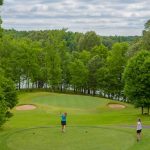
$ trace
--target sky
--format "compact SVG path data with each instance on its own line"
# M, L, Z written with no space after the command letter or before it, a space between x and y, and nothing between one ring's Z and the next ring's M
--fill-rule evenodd
M141 35L144 28L144 25L147 20L150 19L150 0L5 0L4 4L1 9L1 14L3 21L3 25L2 23L3 28L7 29L26 30L38 30L53 29L57 29L68 28L69 31L78 32L82 32L84 33L88 31L94 31L100 35L121 35L125 36L130 35Z

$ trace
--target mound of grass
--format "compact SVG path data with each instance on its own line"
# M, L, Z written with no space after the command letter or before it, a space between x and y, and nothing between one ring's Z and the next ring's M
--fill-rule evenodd
M2 143L3 145L6 149L15 150L44 150L42 149L49 150L63 150L61 149L70 150L94 150L101 149L106 150L110 149L112 150L121 149L123 146L125 150L132 146L135 141L133 135L127 132L126 132L119 130L114 130L106 128L82 127L69 127L66 133L61 133L59 129L60 128L38 128L25 130L11 134L9 135L4 143Z

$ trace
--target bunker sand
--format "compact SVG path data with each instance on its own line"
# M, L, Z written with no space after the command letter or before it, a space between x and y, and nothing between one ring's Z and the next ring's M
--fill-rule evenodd
M37 108L35 105L31 105L27 104L28 105L24 105L18 106L17 105L16 110L22 111L23 110L33 110Z
M117 109L122 109L126 108L126 106L121 104L108 104L109 109L110 108Z

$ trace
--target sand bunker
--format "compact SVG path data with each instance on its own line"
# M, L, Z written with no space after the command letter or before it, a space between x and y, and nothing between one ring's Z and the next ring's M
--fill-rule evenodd
M19 105L21 106L17 106L16 109L17 110L32 110L36 109L36 106L34 105Z
M124 105L118 104L108 104L109 109L110 108L117 109L123 109L127 106Z

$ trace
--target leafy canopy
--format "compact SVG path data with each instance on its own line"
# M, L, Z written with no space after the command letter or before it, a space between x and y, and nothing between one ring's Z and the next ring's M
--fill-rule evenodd
M124 88L125 94L128 98L129 100L135 104L135 106L140 107L149 107L150 105L150 53L149 51L145 51L143 50L136 55L129 61L127 66L125 69L123 76L125 82L125 86Z

